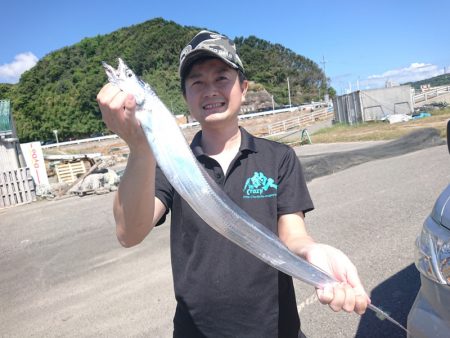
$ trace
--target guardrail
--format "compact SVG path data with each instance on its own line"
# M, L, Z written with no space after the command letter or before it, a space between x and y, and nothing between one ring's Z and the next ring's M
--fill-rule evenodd
M115 135L109 135L91 138L75 140L49 144L40 146L44 149L52 148L61 146L78 144L90 142L96 142L108 139L115 139L119 138L118 136L114 134Z
M330 116L334 116L334 112L328 108L324 108L316 111L312 111L293 118L273 123L268 126L268 134L271 135L280 134L293 129L299 128L303 128L318 120L323 120L330 117Z
M432 89L423 93L418 94L413 96L413 100L414 104L419 102L426 101L432 98L439 97L437 96L448 94L450 91L450 86L442 86L438 87L435 87Z
M280 113L291 112L298 110L311 109L317 109L318 107L322 107L328 104L324 102L313 102L310 104L303 105L291 107L285 107L277 109L254 113L237 115L239 120L249 119L263 116L276 114ZM180 128L183 129L196 126L200 124L197 122L188 123L180 125ZM332 111L332 107L328 107L327 109L331 109Z
M270 115L287 112L291 112L299 109L299 107L291 107L289 108L283 108L261 112L246 114L244 114L238 115L238 119L241 120ZM197 126L200 124L197 122L191 122L193 123L189 123L180 125L180 128L183 129L191 127Z
M287 112L291 112L308 108L313 109L326 104L322 102L314 102L310 104L292 107L286 107L278 109L255 113L238 115L239 120L248 119L269 115ZM114 134L113 135L109 135L97 137L68 141L49 144L40 146L44 149L54 148L61 146L74 145L83 143L94 142L98 142L104 140L111 139L115 139L120 138ZM309 116L319 116L323 111L327 112L333 111L332 106L309 113L305 113ZM178 125L182 129L197 126L200 124L197 122ZM303 120L299 122L302 123L307 120Z
M244 114L238 115L239 120L246 119L250 119L252 118L275 114L287 112L291 112L300 109L297 107L288 107L290 108L284 107L286 108L283 108L261 112L246 114Z

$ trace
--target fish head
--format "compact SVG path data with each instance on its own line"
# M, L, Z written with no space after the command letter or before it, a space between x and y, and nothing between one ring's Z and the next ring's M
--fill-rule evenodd
M132 94L135 98L136 102L138 106L143 106L146 96L146 91L150 89L148 85L137 76L135 74L124 62L121 58L118 58L118 68L116 69L111 66L105 62L102 62L102 64L108 77L108 81L118 86L124 92Z

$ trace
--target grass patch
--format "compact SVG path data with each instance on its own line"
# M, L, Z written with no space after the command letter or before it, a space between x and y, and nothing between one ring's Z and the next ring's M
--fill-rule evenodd
M337 124L329 128L325 128L318 131L311 136L312 143L354 142L361 141L392 140L403 136L414 130L422 128L434 128L439 130L441 137L446 138L446 128L447 122L450 118L450 108L431 111L432 116L406 122L392 124L380 121L367 122L355 125Z

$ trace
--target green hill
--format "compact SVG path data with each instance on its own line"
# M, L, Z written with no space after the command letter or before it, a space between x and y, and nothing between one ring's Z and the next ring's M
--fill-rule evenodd
M423 85L430 84L431 87L441 86L450 85L450 73L446 73L448 74L444 74L427 79L414 82L409 82L404 84L410 84L414 89L419 90L420 90L420 86Z
M115 66L117 57L121 57L136 73L152 86L169 109L176 114L184 114L187 110L179 89L178 66L179 51L202 28L181 26L171 21L158 18L143 23L120 29L109 34L84 39L76 44L53 52L45 56L31 69L23 74L18 84L11 86L0 84L0 99L11 99L14 116L21 141L41 140L53 137L52 130L57 129L61 139L84 137L94 132L106 131L95 97L107 79L101 64L103 60ZM278 44L274 44L252 36L235 38L235 42L244 64L248 78L259 83L274 95L274 100L281 104L288 104L286 77L290 79L292 103L297 104L317 98L319 90L323 91L325 87L325 75L316 63Z

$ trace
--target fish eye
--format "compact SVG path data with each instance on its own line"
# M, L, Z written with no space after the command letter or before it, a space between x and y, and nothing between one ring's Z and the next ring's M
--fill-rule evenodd
M132 71L128 70L126 72L126 76L129 78L131 78L133 75Z

